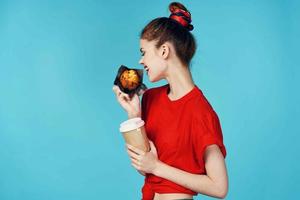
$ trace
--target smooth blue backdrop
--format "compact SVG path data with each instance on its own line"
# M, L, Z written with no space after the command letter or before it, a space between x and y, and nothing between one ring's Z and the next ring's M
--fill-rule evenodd
M112 91L112 82L121 63L131 67L142 68L137 64L140 57L139 46L139 33L145 24L155 17L170 15L167 8L170 1L140 1L115 1L71 0L26 1L0 0L0 200L92 200L108 198L129 200L140 199L140 189L144 179L131 167L122 138L118 130L119 123L126 119L126 114L118 104ZM299 161L299 101L299 39L299 1L270 0L240 1L202 1L182 1L191 11L195 28L193 32L198 42L198 49L191 68L195 82L202 90L218 114L222 125L224 140L228 153L226 160L229 174L230 188L227 199L234 200L271 199L269 200L295 199L299 192L300 166ZM145 77L147 86L152 87L165 84L164 81L153 84ZM213 199L200 194L196 199Z

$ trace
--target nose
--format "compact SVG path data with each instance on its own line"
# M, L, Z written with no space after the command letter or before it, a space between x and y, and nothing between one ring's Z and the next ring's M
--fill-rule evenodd
M144 64L143 57L139 60L139 64L143 65Z

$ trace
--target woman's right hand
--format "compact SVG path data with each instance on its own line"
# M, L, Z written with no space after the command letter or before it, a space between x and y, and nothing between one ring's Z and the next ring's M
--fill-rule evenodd
M115 92L116 96L117 99L120 104L127 113L128 114L128 118L141 117L141 113L140 102L139 96L136 94L135 94L130 98L131 97L127 94L121 91L119 87L116 85L113 86L113 91Z

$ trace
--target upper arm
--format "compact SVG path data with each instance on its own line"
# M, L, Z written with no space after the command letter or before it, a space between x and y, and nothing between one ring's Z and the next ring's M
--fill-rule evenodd
M214 144L207 146L207 147L204 154L205 167L207 175L212 181L216 183L220 189L226 193L227 193L228 187L228 179L226 166L225 162L224 157L218 145Z

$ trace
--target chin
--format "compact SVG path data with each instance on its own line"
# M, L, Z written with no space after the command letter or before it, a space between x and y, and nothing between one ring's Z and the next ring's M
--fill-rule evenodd
M157 82L156 81L150 78L149 77L149 81L153 83L153 82Z
M157 78L159 77L154 78L156 77L153 78L149 77L149 81L153 83L156 82L160 81L161 80L163 79L161 78Z
M165 79L164 75L162 74L153 74L149 73L147 74L148 76L149 81L153 83L156 82L161 81L159 80Z

